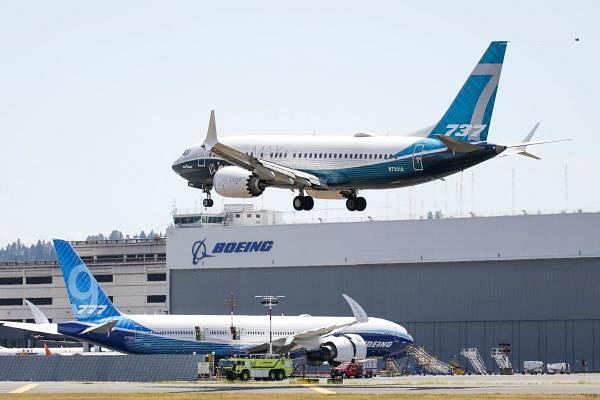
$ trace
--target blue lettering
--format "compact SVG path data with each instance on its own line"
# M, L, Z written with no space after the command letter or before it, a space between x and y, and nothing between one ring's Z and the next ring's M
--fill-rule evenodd
M217 242L212 252L213 253L221 253L223 250L225 246L225 243L221 242L219 242L218 244Z
M270 251L273 245L273 241L264 241L260 249L260 251L266 252Z
M245 246L246 246L246 242L239 242L236 247L235 250L236 254L238 252L242 252Z
M227 253L231 253L235 250L236 244L236 242L229 242L225 245L224 252Z
M256 251L260 251L261 246L263 242L252 242L250 252Z

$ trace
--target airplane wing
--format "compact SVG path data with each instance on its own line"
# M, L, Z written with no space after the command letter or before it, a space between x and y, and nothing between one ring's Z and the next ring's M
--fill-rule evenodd
M272 344L276 352L281 353L288 352L290 348L302 347L305 343L310 342L323 336L330 334L335 330L358 323L367 322L368 320L368 315L360 305L353 299L345 294L342 294L343 298L347 301L353 313L354 319L346 323L336 324L309 329L284 338L280 338L272 341ZM268 343L264 344L260 344L247 350L250 352L264 351L265 345L268 349Z
M40 324L34 323L25 323L6 321L0 321L0 326L23 330L31 332L38 333L56 335L62 335L58 332L56 323L44 323Z
M203 144L206 150L210 151L218 155L237 166L252 172L261 179L275 186L296 187L327 188L327 184L324 180L314 175L255 157L242 152L219 142L217 136L214 110L212 110L206 138Z

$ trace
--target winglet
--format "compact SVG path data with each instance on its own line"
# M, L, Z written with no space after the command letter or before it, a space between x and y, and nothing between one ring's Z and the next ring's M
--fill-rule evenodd
M48 319L42 311L34 304L30 301L29 300L25 300L26 305L29 307L33 315L35 323L38 324L45 323L49 323Z
M218 143L217 134L216 129L215 114L214 110L211 110L209 124L206 137L204 143L204 145L206 150L210 150L214 145Z
M363 322L367 322L368 320L368 316L364 309L360 306L358 302L357 302L346 294L342 294L343 298L347 301L352 311L357 323Z

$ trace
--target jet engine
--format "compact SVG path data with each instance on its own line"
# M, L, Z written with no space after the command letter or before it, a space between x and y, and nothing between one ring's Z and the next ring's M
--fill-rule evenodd
M338 364L342 362L347 362L353 359L361 360L366 358L367 352L367 347L365 341L361 336L354 334L343 334L338 336L327 336L322 339L322 343L318 349L312 350L307 352L307 358L309 362L321 362L326 361L332 364Z
M258 196L263 193L266 185L260 181L260 179L248 171L236 166L227 166L221 168L214 174L213 181L214 188L218 194L225 197L242 198L249 198Z

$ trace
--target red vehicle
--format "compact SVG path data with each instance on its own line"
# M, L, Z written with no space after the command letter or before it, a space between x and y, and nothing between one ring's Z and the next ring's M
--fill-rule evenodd
M349 378L360 378L364 377L369 378L373 377L373 370L370 368L364 368L363 363L359 362L358 363L353 360L352 362L345 362L331 369L331 379L342 378L342 379Z

